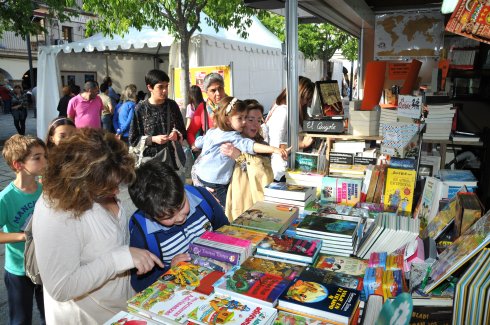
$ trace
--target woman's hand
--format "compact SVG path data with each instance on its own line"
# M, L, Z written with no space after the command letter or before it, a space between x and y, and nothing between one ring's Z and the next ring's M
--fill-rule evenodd
M152 136L151 138L153 143L160 144L164 144L169 141L169 136L167 135L158 135L156 136Z
M132 257L134 265L137 270L137 274L140 275L144 274L150 271L154 268L155 264L164 269L164 265L162 262L157 256L150 252L146 250L138 248L133 247L129 247L130 253Z
M171 265L172 267L176 265L181 262L189 262L191 259L190 254L186 253L181 254L176 255L172 258Z
M229 143L223 143L220 147L220 153L224 155L232 158L235 160L241 155L241 151L234 147L233 144L228 142Z
M279 148L275 148L274 151L275 155L276 154L282 155L281 156L283 160L287 160L288 158L288 151L287 149Z

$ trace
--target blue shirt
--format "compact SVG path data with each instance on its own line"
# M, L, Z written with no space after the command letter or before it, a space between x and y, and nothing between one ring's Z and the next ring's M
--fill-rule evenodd
M218 128L214 128L209 130L204 137L198 137L195 142L195 146L202 149L201 157L199 162L196 167L196 173L200 179L208 183L225 185L229 183L232 175L235 162L235 160L220 153L220 148L221 144L229 142L242 152L251 154L255 154L253 147L255 142L251 139L245 138L237 131L224 131Z
M129 131L131 123L134 113L134 109L136 105L133 101L125 101L120 107L117 112L118 124L119 125L117 134L120 134L125 137L129 137Z
M144 224L140 224L133 214L130 224L130 246L149 250L156 255L161 257L165 267L162 269L157 266L151 271L143 275L137 275L135 270L132 271L131 278L131 285L138 292L146 288L153 283L164 273L170 268L171 261L174 256L187 252L190 243L203 234L206 230L211 231L229 223L223 209L212 195L204 189L197 195L191 193L189 189L190 185L185 185L185 193L189 203L190 211L184 224L170 227L166 227L155 221L149 218L144 219ZM147 241L147 235L155 237L160 250L156 252L151 250L150 246ZM206 216L202 207L203 199L210 205L213 212L212 216ZM144 212L139 210L134 214L144 215Z

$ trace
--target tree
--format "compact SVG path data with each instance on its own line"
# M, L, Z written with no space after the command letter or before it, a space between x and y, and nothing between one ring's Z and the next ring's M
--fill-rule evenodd
M357 39L347 33L332 25L327 23L320 24L300 24L298 27L298 46L300 51L310 60L319 59L326 61L330 60L336 50L341 49L344 55L347 59L352 60L357 57ZM285 21L284 17L265 11L261 11L258 16L262 23L274 34L283 41L285 40Z
M247 36L246 28L252 24L251 16L256 10L244 6L241 0L149 0L145 1L135 0L122 1L118 0L84 0L83 9L97 15L98 19L89 22L88 27L89 32L100 31L106 35L123 34L128 31L129 27L134 27L139 30L146 25L156 28L165 28L181 43L180 50L181 63L183 70L184 78L182 93L186 95L190 84L189 73L189 46L191 37L196 30L200 30L199 26L202 17L200 13L205 12L208 16L205 21L217 30L221 27L225 28L234 27L243 38ZM187 105L187 96L184 96L185 107Z
M29 34L37 34L41 32L46 32L46 28L32 19L35 11L39 11L43 13L48 20L55 18L62 22L70 19L70 16L77 16L77 8L75 0L46 0L42 1L22 0L0 0L0 4L1 8L0 13L0 34L6 31L13 31L16 35L20 35L24 38Z

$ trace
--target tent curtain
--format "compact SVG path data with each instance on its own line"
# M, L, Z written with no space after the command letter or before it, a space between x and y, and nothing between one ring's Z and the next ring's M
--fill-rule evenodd
M57 56L60 50L50 50L44 47L41 47L38 55L39 56L38 60L44 64L38 65L37 83L38 87L37 92L37 129L37 136L42 139L44 139L48 129L51 120L58 116L58 113L56 109L60 98L60 74L57 60Z

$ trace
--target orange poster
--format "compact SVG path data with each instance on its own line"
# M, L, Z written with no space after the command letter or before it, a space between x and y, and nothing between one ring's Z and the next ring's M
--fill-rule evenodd
M459 0L459 1L446 27L446 31L461 35L465 37L490 44L490 4L488 1L474 0Z

